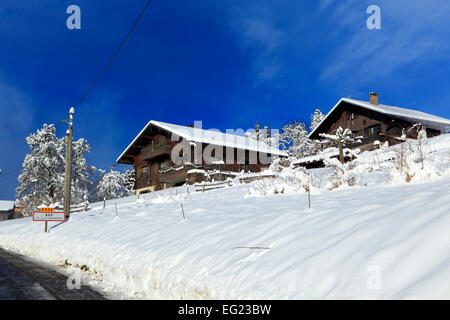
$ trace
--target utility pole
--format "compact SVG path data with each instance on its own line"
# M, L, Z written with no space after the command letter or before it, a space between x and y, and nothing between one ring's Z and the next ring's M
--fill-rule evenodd
M33 180L34 185L33 194L33 200L32 211L34 211L36 207L36 188L37 180L35 177Z
M72 148L73 126L73 119L74 109L75 108L71 107L69 112L70 116L69 121L69 128L66 133L66 147L65 170L64 193L64 209L66 220L70 215L71 190L71 184L72 162Z

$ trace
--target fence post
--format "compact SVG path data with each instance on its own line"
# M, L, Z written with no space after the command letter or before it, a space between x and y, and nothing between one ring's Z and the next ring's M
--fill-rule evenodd
M181 201L180 202L183 216L184 221L185 219L185 217L183 205Z

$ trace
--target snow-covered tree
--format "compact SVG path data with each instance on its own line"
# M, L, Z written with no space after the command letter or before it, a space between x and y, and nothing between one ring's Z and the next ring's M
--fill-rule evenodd
M266 140L270 137L270 132L268 126L267 122L261 131L260 138L260 140L264 142Z
M246 136L254 140L260 141L261 134L260 127L258 122L256 122L255 125L254 129L250 129L245 132Z
M256 122L255 127L255 129L251 129L246 132L246 136L250 138L266 144L269 146L276 148L279 148L280 144L280 136L278 132L278 130L269 130L267 122L264 127L264 128L260 130L258 122Z
M124 186L127 191L128 194L130 195L134 193L135 176L135 172L136 171L127 169L125 173L123 174L124 180Z
M96 168L93 166L88 166L85 158L85 154L90 152L90 146L88 142L83 137L78 140L73 142L72 147L73 150L72 155L72 175L71 198L71 203L75 204L79 204L88 202L88 188L91 183L90 179L93 175ZM65 138L63 138L61 142L65 145Z
M273 134L272 132L272 134L267 137L267 138L262 141L269 146L273 147L278 149L280 146L280 135L279 133Z
M29 135L26 139L27 144L29 145L30 151L26 156L22 165L23 169L18 178L19 184L16 190L16 195L19 200L23 198L23 202L30 206L24 209L29 213L38 205L50 205L58 202L62 202L64 189L65 157L65 138L60 138L56 137L56 130L53 124L48 125L44 124L42 129L37 130L37 132ZM93 171L93 167L86 166L85 153L90 152L90 147L88 143L84 138L73 142L72 183L71 191L72 195L71 200L71 204L80 204L87 200L87 189L91 172Z
M325 117L325 115L317 108L314 113L314 114L311 115L311 123L310 130L313 131L317 126Z
M27 137L26 141L30 148L31 152L26 156L22 166L22 171L18 178L19 184L16 190L17 198L28 196L33 202L27 201L32 206L43 204L48 205L59 201L63 198L64 174L64 152L63 147L60 141L56 136L56 130L54 125L50 125L44 124L43 128Z
M359 137L353 137L352 131L346 127L345 131L342 127L339 127L335 132L335 134L324 134L326 133L319 134L319 136L325 138L325 143L329 143L333 145L338 146L339 150L339 159L341 163L344 163L344 158L343 147L349 143L353 143L358 141Z
M124 176L119 172L111 169L108 173L104 174L100 180L97 185L97 194L99 201L104 199L108 200L117 198L125 196L128 192L124 186L125 185Z
M299 158L310 155L313 149L313 145L312 141L308 137L308 132L304 123L299 121L292 121L283 126L282 131L280 135L280 143L282 147L289 155L294 157Z

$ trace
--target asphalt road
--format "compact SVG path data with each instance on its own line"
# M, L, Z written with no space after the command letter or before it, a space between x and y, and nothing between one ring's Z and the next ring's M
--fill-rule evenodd
M87 286L81 284L80 290L75 288L71 290L67 287L67 276L63 274L35 262L21 255L13 253L0 249L0 300L106 300L104 296Z

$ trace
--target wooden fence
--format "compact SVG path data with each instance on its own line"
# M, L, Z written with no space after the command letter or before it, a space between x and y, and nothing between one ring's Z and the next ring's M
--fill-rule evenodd
M276 175L254 175L252 176L244 177L240 177L239 179L240 183L250 183L254 181L261 180L269 178L276 178Z
M202 192L223 188L228 185L232 187L233 183L230 179L226 181L209 182L205 182L194 184L195 190L197 192ZM276 178L276 175L269 175L265 174L267 175L253 175L245 177L239 177L239 183L250 183L254 181L261 180L269 178Z
M230 186L234 183L230 180L226 180L228 181L210 182L206 182L195 184L195 191L198 192L203 192L207 191L212 190L223 188L227 186L227 185Z

